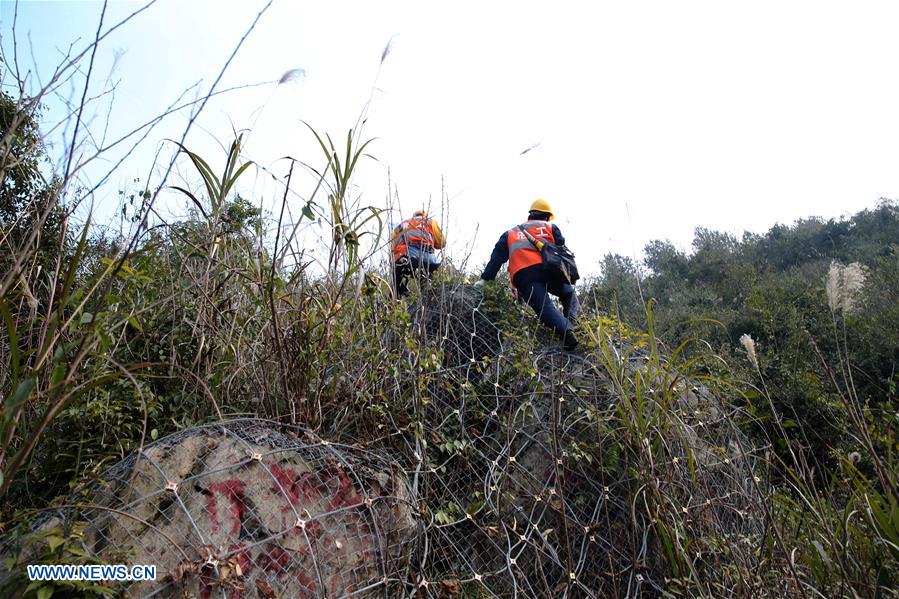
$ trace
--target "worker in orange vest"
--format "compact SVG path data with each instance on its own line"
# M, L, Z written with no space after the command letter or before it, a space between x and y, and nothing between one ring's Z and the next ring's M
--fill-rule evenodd
M398 296L408 295L408 279L411 275L429 277L440 265L434 251L445 247L445 237L436 221L428 216L425 210L416 210L412 217L403 221L394 228L391 240L392 252L394 288Z
M503 263L509 261L509 277L518 294L519 300L527 302L536 313L543 324L553 329L562 341L565 349L572 350L578 345L572 323L577 317L580 308L574 285L553 283L548 280L540 252L519 228L515 227L504 233L494 247L491 257L480 278L485 281L493 281ZM537 239L560 245L565 245L565 239L557 226L550 223L554 218L553 209L545 199L537 199L531 204L527 221L520 226ZM559 296L564 311L560 314L548 294Z

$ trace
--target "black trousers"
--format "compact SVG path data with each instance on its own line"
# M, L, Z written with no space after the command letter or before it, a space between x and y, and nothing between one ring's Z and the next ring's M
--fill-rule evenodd
M544 325L553 329L560 338L564 338L566 331L573 329L573 321L577 319L579 311L579 303L574 285L555 285L547 281L541 265L520 270L516 275L514 283L519 293L520 300L526 302L535 312ZM560 298L563 308L563 313L559 312L549 297L550 293Z
M394 264L393 272L394 288L398 297L406 296L409 293L408 284L410 278L413 277L419 278L419 280L430 279L433 272L438 269L441 263L422 260L412 260L407 256L401 256Z

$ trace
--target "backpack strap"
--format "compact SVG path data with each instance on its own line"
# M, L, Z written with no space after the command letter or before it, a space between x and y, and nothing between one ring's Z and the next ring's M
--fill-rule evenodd
M532 245L540 252L545 244L546 243L541 241L536 238L526 229L522 225L518 225L517 229L521 231Z

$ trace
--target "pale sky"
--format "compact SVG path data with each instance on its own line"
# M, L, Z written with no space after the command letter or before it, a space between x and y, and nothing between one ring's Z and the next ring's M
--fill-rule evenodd
M305 69L303 81L234 92L211 99L186 144L220 165L225 157L212 138L228 144L232 128L252 128L245 156L283 176L287 167L279 158L289 154L321 167L321 158L302 120L342 141L371 96L363 137L377 137L368 149L375 158L362 165L355 182L363 203L386 206L388 168L405 214L427 202L440 205L442 178L450 208L443 218L454 257L473 249L472 269L485 262L498 235L525 218L528 204L537 196L550 200L583 272L596 273L598 261L607 251L639 256L647 241L665 237L687 250L696 225L739 234L810 216L836 217L874 206L880 197L899 198L899 35L899 3L893 2L529 2L315 2L274 0L222 79L221 87L276 80L288 69ZM111 70L116 89L107 132L109 139L153 117L198 79L204 94L265 1L161 1L114 34L98 51L94 91L101 91ZM101 2L40 2L33 0L18 3L18 65L46 79L70 43L81 49L96 31ZM123 165L96 199L99 213L112 213L117 191L135 177L147 178L155 150L173 151L163 138L179 138L189 115L183 112L151 133L142 149ZM281 195L262 173L247 175L241 191L270 207ZM0 0L4 56L11 62L14 1ZM111 1L106 22L110 25L142 4ZM94 135L102 135L108 95L95 108ZM167 195L165 208L177 215L187 204ZM80 97L83 78L62 93ZM382 49L392 40L391 51L379 70ZM103 176L97 165L86 171L88 179ZM48 115L58 114L52 97Z

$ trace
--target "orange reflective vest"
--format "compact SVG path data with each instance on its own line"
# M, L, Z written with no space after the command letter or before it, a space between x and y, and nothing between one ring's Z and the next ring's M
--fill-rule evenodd
M402 256L408 254L408 245L416 245L427 252L432 252L435 247L439 249L442 245L442 239L435 239L434 224L429 217L415 216L401 222L394 230L393 239L393 259L396 260Z
M522 269L542 263L542 257L540 253L522 232L516 227L508 232L507 239L509 254L509 271L510 279L514 280L516 273ZM555 243L551 224L545 221L529 221L521 226L537 239Z

